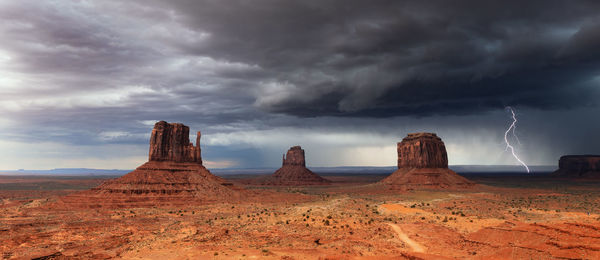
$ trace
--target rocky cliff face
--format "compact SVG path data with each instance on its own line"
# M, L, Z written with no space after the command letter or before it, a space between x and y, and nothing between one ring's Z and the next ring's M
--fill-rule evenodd
M388 185L393 189L406 190L419 189L456 188L465 188L473 186L474 183L448 169L448 161L446 149L442 140L435 133L412 133L407 135L401 142L397 144L398 162L398 170L379 182Z
M559 160L559 169L554 173L557 175L562 175L574 177L600 177L600 155L568 155L562 156Z
M196 146L189 142L189 127L186 126L180 123L168 123L164 121L161 121L156 123L152 132L150 140L149 161L162 161L185 162L193 162L202 164L200 144L201 133L197 131Z
M398 160L398 168L448 168L448 160L445 146L441 139L434 133L411 133L400 142L397 144Z

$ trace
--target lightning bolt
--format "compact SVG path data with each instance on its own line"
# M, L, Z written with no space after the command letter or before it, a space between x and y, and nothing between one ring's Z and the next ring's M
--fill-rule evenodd
M512 146L508 140L508 136L511 131L513 135L519 143L521 143L520 142L515 132L517 120L516 115L512 107L509 106L505 108L511 112L513 121L505 133L504 138L506 145L506 150L510 149L513 156L519 163L523 165L528 173L530 172L530 171L527 165L516 155L514 147Z

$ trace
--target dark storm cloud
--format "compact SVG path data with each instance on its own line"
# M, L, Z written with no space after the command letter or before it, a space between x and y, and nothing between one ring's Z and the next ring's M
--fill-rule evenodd
M600 3L595 1L275 1L171 1L168 7L182 14L181 22L193 29L211 35L202 44L180 45L182 51L226 60L258 65L269 73L262 80L273 83L272 87L258 88L256 105L265 110L303 116L335 115L354 116L385 116L477 113L510 105L547 109L563 108L592 103L598 97L597 82L591 82L598 74L600 67L598 55L600 21L598 14Z
M497 109L510 105L547 109L554 109L593 104L598 96L597 78L600 67L600 19L596 11L600 6L596 1L403 1L179 1L149 3L145 1L122 3L109 1L104 3L70 2L55 4L23 1L3 4L0 15L3 20L2 32L6 39L1 48L12 55L11 70L31 74L30 95L49 96L141 85L153 91L145 95L137 93L128 105L151 110L184 104L201 110L222 109L216 102L253 106L264 111L303 116L355 116L366 117L425 116L437 114L468 114ZM4 96L22 96L21 91L4 90Z
M230 159L235 155L244 164L259 166L272 159L278 163L281 146L295 145L290 141L300 135L315 147L333 155L333 149L353 142L369 147L365 140L373 140L379 146L394 142L408 131L450 131L447 140L459 142L462 128L481 128L480 135L498 137L505 123L504 107L510 105L540 117L529 117L521 130L532 132L555 114L565 119L572 110L580 113L567 124L559 123L539 135L540 140L547 141L568 133L582 137L578 142L565 142L550 155L539 160L546 163L564 151L594 151L595 143L583 140L589 138L591 130L572 127L578 123L597 130L597 124L587 124L588 119L597 114L600 78L600 1L381 1L328 0L322 1L231 0L117 1L0 1L0 142L49 143L46 150L53 151L53 142L72 146L120 144L146 148L149 131L156 120L184 122L194 131L201 129L209 146L208 157ZM265 143L269 145L269 151L260 150Z

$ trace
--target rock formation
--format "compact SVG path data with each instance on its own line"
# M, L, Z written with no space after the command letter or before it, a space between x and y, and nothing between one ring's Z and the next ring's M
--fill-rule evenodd
M553 173L554 175L561 176L573 177L578 178L600 178L600 155L568 155L562 156L559 160L559 169Z
M181 123L172 123L170 124L164 121L156 123L152 132L150 140L149 161L161 161L184 162L193 162L202 164L200 144L201 132L197 132L196 146L189 142L189 128Z
M101 185L89 191L68 196L63 200L72 203L79 201L86 203L92 199L92 204L101 204L131 206L154 206L158 204L186 204L192 202L205 202L220 201L239 197L242 190L227 182L223 179L210 173L202 164L200 149L200 131L196 139L196 146L189 142L189 128L183 124L161 121L155 124L150 138L149 161L140 166L133 171L119 178L107 181Z
M285 155L283 155L282 162L282 167L285 166L300 166L305 167L305 151L299 146L294 146L289 149Z
M323 185L328 184L331 182L323 178L306 168L305 163L305 151L299 146L292 146L283 157L282 163L282 167L273 174L264 179L260 180L260 184L267 185Z
M398 161L398 168L448 168L448 163L447 154L444 143L442 141L435 133L411 133L399 143L397 143Z
M411 133L397 144L398 162L398 170L379 182L383 184L390 185L395 189L439 188L460 188L473 186L474 183L448 169L448 162L446 149L442 140L435 133Z

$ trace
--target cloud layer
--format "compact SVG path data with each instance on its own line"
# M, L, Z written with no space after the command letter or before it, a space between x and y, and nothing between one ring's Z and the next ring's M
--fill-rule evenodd
M317 150L332 152L332 157L319 165L364 164L384 164L385 160L357 156L371 150L388 149L408 131L438 131L457 150L459 163L510 163L510 159L489 159L474 157L457 142L467 142L457 129L473 129L484 142L477 149L496 150L496 137L507 120L502 110L507 105L519 108L532 125L521 128L521 132L539 133L535 145L547 150L531 159L539 163L553 163L562 152L598 152L599 143L581 141L599 128L590 118L597 114L600 85L600 3L596 1L342 1L283 1L267 0L245 1L30 1L0 1L0 109L0 140L9 143L47 142L61 144L71 148L85 146L135 146L144 149L152 123L157 120L179 121L203 131L208 144L207 156L215 159L215 165L272 166L287 146L303 142ZM536 128L553 118L569 119L569 125L561 124L542 130ZM558 147L549 144L565 133L575 139ZM114 154L115 160L124 155L134 158L136 154L122 151ZM3 164L17 167L7 152ZM95 157L87 148L80 158Z

